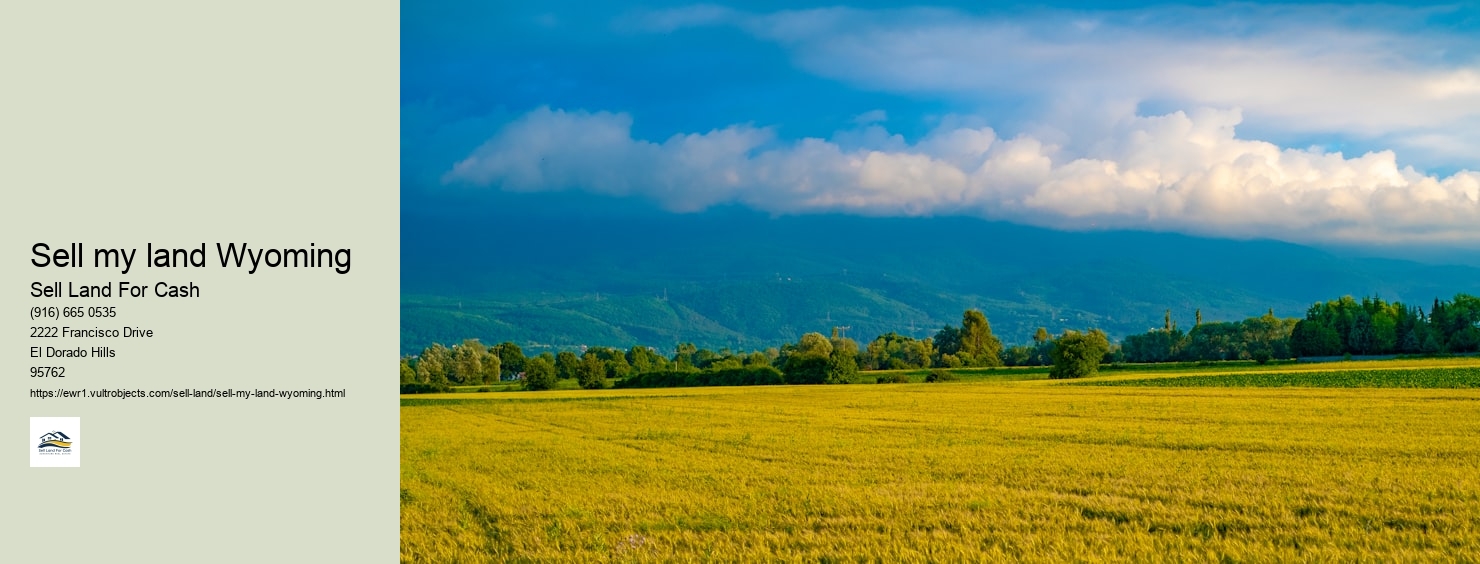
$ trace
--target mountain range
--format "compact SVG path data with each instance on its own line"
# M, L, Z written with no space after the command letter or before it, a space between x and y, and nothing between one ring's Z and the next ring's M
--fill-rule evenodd
M862 344L887 331L927 338L946 323L958 324L964 308L981 308L1004 343L1027 343L1038 326L1051 330L1102 328L1114 339L1162 325L1165 310L1186 327L1199 309L1204 320L1235 320L1272 310L1281 317L1300 317L1313 302L1348 295L1370 295L1421 305L1462 292L1480 294L1480 267L1353 256L1279 241L1210 239L1167 233L1113 231L1059 231L963 217L879 218L848 216L769 216L735 208L688 214L563 215L556 209L540 213L430 214L402 212L401 350L408 355L433 342L451 343L474 337L488 343L512 341L532 349L647 345L670 351L680 341L712 348L753 349L779 345L812 331L829 333L834 326Z

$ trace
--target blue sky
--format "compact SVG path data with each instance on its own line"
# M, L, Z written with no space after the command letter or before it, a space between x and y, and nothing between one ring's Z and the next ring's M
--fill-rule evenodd
M402 55L403 204L412 209L434 207L451 194L563 193L560 206L621 201L682 214L733 205L773 214L852 214L872 216L971 216L1060 229L1133 229L1331 245L1471 246L1480 239L1480 11L1472 5L1394 5L1045 3L988 9L938 4L655 3L627 6L592 3L415 2L403 4Z

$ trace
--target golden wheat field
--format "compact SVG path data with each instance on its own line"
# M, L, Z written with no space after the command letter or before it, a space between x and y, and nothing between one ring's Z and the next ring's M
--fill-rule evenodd
M1054 382L981 380L933 384L574 391L450 395L435 399L405 399L401 411L401 558L408 562L567 561L1323 561L1480 561L1480 389L1167 388L1078 386Z

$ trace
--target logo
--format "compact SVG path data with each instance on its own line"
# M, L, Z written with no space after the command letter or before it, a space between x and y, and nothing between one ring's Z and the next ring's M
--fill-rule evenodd
M27 445L30 451L30 467L80 467L81 448L80 417L30 417L30 432L27 438Z
M70 451L71 443L71 438L67 435L59 431L53 431L41 436L41 443L37 448L44 452L48 449L61 449L60 451L54 450L51 452L59 452Z

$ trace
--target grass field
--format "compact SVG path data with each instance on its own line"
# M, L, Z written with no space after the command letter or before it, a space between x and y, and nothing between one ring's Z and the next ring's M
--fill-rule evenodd
M792 387L703 388L432 395L402 399L402 559L415 562L554 561L1102 561L1480 561L1480 389L1265 387L1155 387L1147 380L1274 377L1368 382L1379 372L1472 374L1480 362L1457 359L1241 368L1219 376L1217 368L1110 373L1098 380L1132 385L1109 387L983 377L951 383Z
M1202 387L1311 387L1344 388L1380 387L1393 388L1480 388L1480 367L1444 367L1439 368L1383 369L1354 369L1348 370L1222 374L1212 375L1181 375L1173 377L1103 380L1082 383L1086 385L1113 386Z

